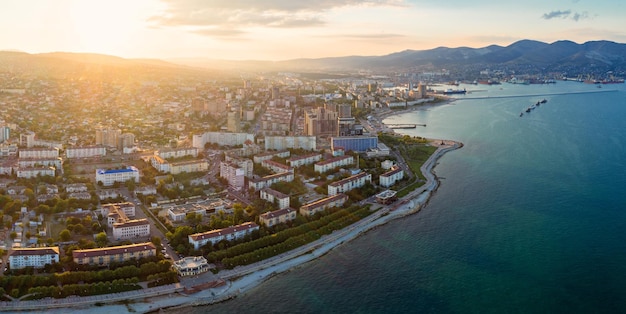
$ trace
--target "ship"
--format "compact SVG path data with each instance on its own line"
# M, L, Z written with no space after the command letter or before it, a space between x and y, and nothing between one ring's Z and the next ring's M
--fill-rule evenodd
M442 92L442 93L446 95L457 94L466 94L467 91L464 89L462 90L458 89L454 90L452 89L448 89Z

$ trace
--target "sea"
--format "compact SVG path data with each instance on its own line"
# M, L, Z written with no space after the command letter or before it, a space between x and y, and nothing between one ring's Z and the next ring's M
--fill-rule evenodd
M560 81L546 85L461 85L453 88L467 89L467 95L455 95L458 101L385 118L386 123L427 124L413 129L396 130L407 135L461 141L465 147L448 153L439 160L435 170L441 181L440 187L420 212L388 223L336 248L323 257L275 277L232 300L214 305L187 309L194 313L563 313L625 313L626 306L626 84L595 85ZM548 101L528 113L522 111L544 98Z

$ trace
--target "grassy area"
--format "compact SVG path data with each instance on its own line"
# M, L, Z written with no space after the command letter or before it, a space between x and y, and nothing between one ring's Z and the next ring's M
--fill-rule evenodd
M420 168L432 154L436 151L437 147L420 144L413 144L411 145L401 145L399 149L405 161L417 178L424 180L426 179L421 172Z

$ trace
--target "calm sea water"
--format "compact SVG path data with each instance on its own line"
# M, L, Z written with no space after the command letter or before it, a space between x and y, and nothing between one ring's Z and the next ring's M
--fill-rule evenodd
M322 258L274 278L234 300L212 306L190 309L196 313L212 312L219 313L525 313L614 313L626 311L626 121L626 89L625 85L604 85L601 90L592 85L570 82L559 82L552 86L465 86L476 91L460 98L481 97L486 99L460 100L451 104L388 118L388 123L425 123L428 127L406 130L406 134L463 141L466 147L443 156L435 170L442 179L441 186L430 202L420 213L394 221L338 248ZM521 110L544 98L549 101L529 114L519 117ZM538 95L582 91L603 92L542 96ZM535 96L496 98L521 95Z

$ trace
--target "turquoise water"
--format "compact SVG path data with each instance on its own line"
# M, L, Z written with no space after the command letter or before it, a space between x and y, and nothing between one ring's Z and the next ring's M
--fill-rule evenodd
M387 224L337 248L322 258L274 278L232 301L207 307L193 308L193 312L237 313L246 311L256 313L552 313L613 313L626 311L626 121L626 89L624 85L606 85L601 89L581 83L561 82L554 85L540 86L465 86L469 89L483 89L461 97L485 97L484 99L460 100L450 104L388 118L388 123L426 123L428 127L402 131L407 134L463 141L466 147L443 156L435 172L442 178L441 186L421 212ZM521 111L544 97L549 101L529 114L519 117ZM563 94L546 96L537 95L585 91L602 93ZM498 96L536 95L535 96L497 98Z

